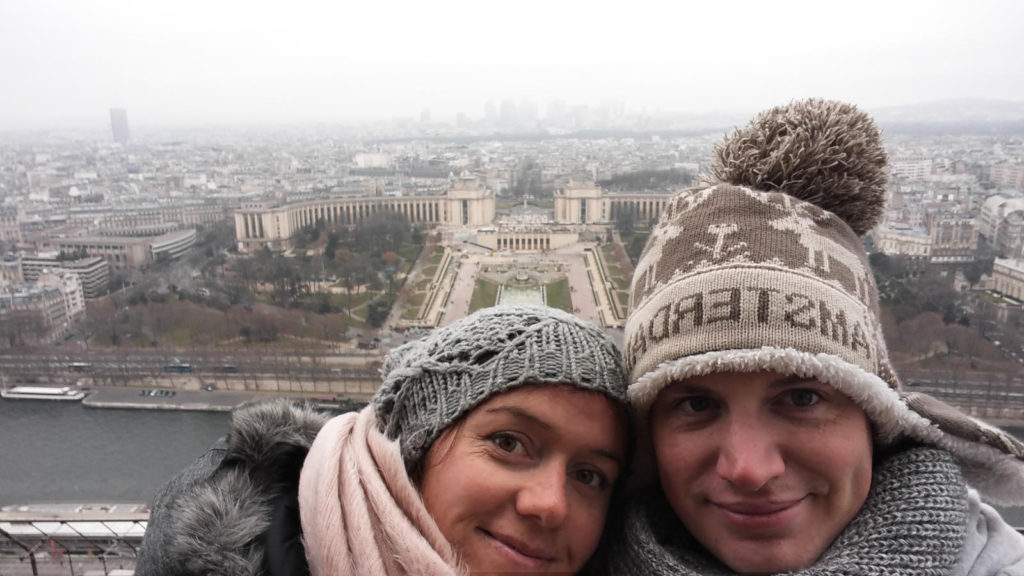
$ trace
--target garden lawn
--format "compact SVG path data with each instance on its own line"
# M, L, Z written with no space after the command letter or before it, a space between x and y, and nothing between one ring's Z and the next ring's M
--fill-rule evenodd
M469 307L469 312L471 313L483 308L493 306L496 302L499 285L479 278L476 281Z
M571 298L568 281L565 277L554 282L545 285L546 298L546 302L548 306L560 309L573 314Z

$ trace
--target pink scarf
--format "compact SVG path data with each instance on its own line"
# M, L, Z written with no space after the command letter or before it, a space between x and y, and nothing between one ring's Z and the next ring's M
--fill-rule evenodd
M397 441L388 440L378 429L373 407L369 406L360 412L341 415L330 420L317 435L304 462L299 482L299 507L307 560L312 576L373 575L394 575L455 576L466 572L459 566L456 555L425 508L417 489L408 477Z

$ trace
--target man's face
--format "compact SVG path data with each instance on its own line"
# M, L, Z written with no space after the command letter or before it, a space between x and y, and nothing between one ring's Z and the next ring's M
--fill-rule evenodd
M740 573L774 573L800 569L812 565L857 513L867 498L872 476L872 438L866 415L853 401L830 386L814 380L761 372L757 373L716 373L676 382L662 390L652 407L650 422L653 446L662 487L675 513L699 542L727 566Z

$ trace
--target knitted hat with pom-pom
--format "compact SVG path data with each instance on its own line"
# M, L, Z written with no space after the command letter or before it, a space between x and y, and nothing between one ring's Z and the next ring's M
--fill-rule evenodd
M1024 445L1010 436L929 397L904 391L890 362L880 322L877 288L859 237L874 226L883 213L888 163L879 131L870 117L849 104L813 99L771 109L728 137L717 149L709 184L677 194L666 206L637 265L632 284L630 313L626 324L624 357L631 382L629 393L641 424L661 389L673 382L709 373L768 371L817 379L848 395L866 412L880 446L908 437L949 449L964 462L966 478L998 502L1024 502Z
M598 327L557 309L541 306L514 305L486 308L446 326L434 329L429 336L394 349L385 359L381 370L384 381L372 401L382 431L390 438L399 440L404 461L410 472L415 470L433 443L445 429L490 397L527 384L563 385L601 393L626 406L626 382L620 352L611 339Z

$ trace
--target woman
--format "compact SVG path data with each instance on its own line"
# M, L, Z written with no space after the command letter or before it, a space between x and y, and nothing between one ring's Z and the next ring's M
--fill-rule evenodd
M282 401L254 405L235 412L229 438L168 484L156 499L137 567L137 574L354 574L451 574L515 572L572 574L579 571L597 548L611 496L625 465L627 446L625 387L618 350L600 329L554 309L522 306L488 308L392 351L383 362L383 383L367 409L331 419Z
M712 170L717 182L678 194L665 209L636 268L625 335L631 398L639 426L638 488L613 532L608 574L1024 574L1024 539L978 496L1009 504L1024 504L1024 446L1012 437L929 397L904 391L889 361L879 319L878 295L859 236L872 228L881 216L886 192L886 154L873 121L851 105L811 99L769 110L720 146Z

